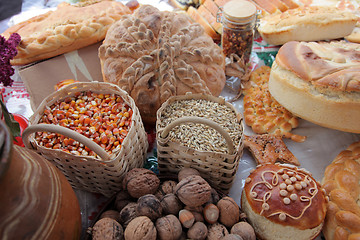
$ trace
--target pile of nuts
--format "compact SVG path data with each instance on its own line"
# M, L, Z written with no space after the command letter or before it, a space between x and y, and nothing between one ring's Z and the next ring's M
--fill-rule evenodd
M87 137L95 142L105 149L109 155L116 154L121 148L121 144L127 135L131 125L132 109L125 103L121 97L114 94L99 94L88 91L78 92L73 96L65 98L64 100L59 100L49 107L45 109L39 123L51 124L58 125L69 128ZM95 153L87 147L80 143L72 139L56 133L44 132L37 132L35 136L36 142L41 146L53 149L59 149L72 154L80 156L92 156L97 157Z
M253 227L245 221L245 216L232 198L227 196L220 197L219 193L204 180L196 169L184 168L178 173L177 180L166 180L162 182L154 172L144 168L134 168L127 173L123 182L123 190L118 193L111 209L104 211L92 228L88 232L92 234L92 239L120 239L131 240L146 239L175 240L179 239L212 240L226 239L255 240L256 236Z
M161 127L165 127L173 121L179 118L187 116L193 116L205 118L214 121L229 133L235 147L238 146L241 140L242 132L242 128L234 111L226 105L215 102L202 99L192 99L188 100L181 100L173 102L164 108L160 118L161 122ZM224 138L214 129L203 124L187 123L174 127L169 133L170 141L178 142L187 147L202 151L208 151L224 153L228 153L228 147Z

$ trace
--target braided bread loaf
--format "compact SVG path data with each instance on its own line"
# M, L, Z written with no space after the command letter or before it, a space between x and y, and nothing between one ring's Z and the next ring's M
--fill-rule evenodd
M180 13L161 11L151 5L143 5L135 11L133 15L126 15L110 27L103 43L99 50L99 54L104 81L117 84L131 95L140 111L145 123L154 124L156 120L156 111L170 96L181 95L187 92L211 94L218 96L221 92L225 84L225 58L219 46L214 43L210 36L204 33L204 29L198 24L191 22L187 15Z
M56 56L68 52L99 42L104 39L106 32L111 24L120 19L122 15L131 13L130 9L126 6L119 2L104 0L88 0L90 1L81 2L75 5L64 2L59 4L55 11L50 11L44 14L37 16L13 26L7 29L2 35L7 38L14 32L20 34L22 40L17 48L18 52L17 56L10 62L14 65L22 65Z
M326 218L323 230L324 235L327 240L340 239L360 239L360 141L352 144L345 150L340 153L330 165L326 168L323 181L323 186L330 199Z

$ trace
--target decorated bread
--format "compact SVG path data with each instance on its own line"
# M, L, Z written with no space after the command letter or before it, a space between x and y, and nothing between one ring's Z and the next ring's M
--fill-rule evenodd
M250 223L254 228L256 234L259 239L268 240L276 240L289 239L306 240L314 239L321 231L326 214L327 198L319 183L313 178L309 172L291 165L271 164L260 165L246 178L241 200L241 205L242 209L246 214Z
M342 38L350 34L353 30L356 24L358 17L354 14L348 11L343 11L335 7L318 6L318 7L313 6L311 7L302 7L291 9L279 14L265 16L265 17L261 19L258 29L259 32L265 41L270 44L277 45L281 45L289 41L311 41L328 40Z
M37 16L13 26L6 30L2 35L7 38L14 32L20 34L22 40L18 47L18 55L10 62L14 65L22 65L56 56L68 52L102 41L104 39L106 32L111 24L120 19L122 15L131 13L130 9L119 2L108 0L98 1L95 0L91 1L87 1L72 5L65 2L59 4L55 11L50 11L44 14Z
M219 46L214 43L210 36L204 33L204 29L198 24L192 23L186 14L173 12L161 11L151 5L143 5L135 11L133 15L127 15L111 26L99 51L103 76L104 81L116 84L129 93L135 101L141 113L143 121L150 124L154 124L156 120L156 110L171 96L182 95L187 92L211 94L216 96L220 94L225 84L225 59Z
M299 42L293 41L285 44L280 48L271 69L269 84L269 90L271 94L281 105L294 114L302 118L325 127L332 128L339 130L356 133L360 133L360 48L358 44L341 41L324 42L320 43L314 42Z
M356 142L352 144L345 150L339 153L334 160L325 170L324 177L322 182L327 194L329 197L329 203L326 218L323 229L323 234L327 240L340 239L360 239L360 157L360 142Z
M295 116L278 103L271 95L269 91L268 86L270 71L270 67L266 66L262 66L251 73L248 85L249 85L244 91L244 115L245 123L250 126L255 133L260 134L269 133L281 137L289 138L298 142L304 142L305 137L291 133L291 129L298 127L299 122L297 117Z

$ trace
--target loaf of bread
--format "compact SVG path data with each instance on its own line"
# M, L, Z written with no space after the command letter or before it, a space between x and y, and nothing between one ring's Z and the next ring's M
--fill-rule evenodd
M353 30L356 24L358 17L354 14L350 12L341 10L335 7L317 6L319 7L301 7L288 10L282 13L266 16L260 20L260 24L258 30L264 40L268 43L274 45L281 45L289 41L311 41L328 40L342 38L350 34Z
M22 65L56 56L68 52L102 41L104 39L106 32L111 24L120 19L122 15L131 13L130 9L126 6L119 2L109 0L99 1L94 0L92 1L87 1L72 5L65 2L59 4L55 11L50 11L44 14L37 16L13 26L6 30L2 35L7 38L14 32L20 34L22 40L17 48L18 52L17 56L10 62L14 65Z
M219 96L225 84L225 58L220 47L207 35L199 24L191 22L190 18L185 14L165 11L160 11L151 5L142 5L131 15L127 15L111 26L99 50L99 55L104 81L116 84L129 93L135 101L144 122L150 124L156 124L156 110L171 96L182 95L187 92L211 94Z
M339 153L331 164L326 167L322 183L327 195L329 196L329 201L326 218L323 229L323 233L326 239L326 240L345 239L360 239L360 157L360 141L352 143L346 150Z
M271 94L281 105L294 114L304 119L320 125L326 127L349 132L360 133L360 45L343 41L321 42L323 43L311 42L301 42L291 41L283 45L279 50L271 69L269 81L269 90Z
M246 179L241 198L241 207L254 229L258 239L271 240L286 240L290 239L303 240L309 240L314 239L321 231L325 219L327 203L328 200L321 186L311 175L308 171L286 164L267 164L260 165L254 170L250 174Z

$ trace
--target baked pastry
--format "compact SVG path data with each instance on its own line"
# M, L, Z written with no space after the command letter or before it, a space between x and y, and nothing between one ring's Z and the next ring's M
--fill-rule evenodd
M360 141L352 143L346 150L339 153L334 160L325 170L324 177L322 181L324 189L329 197L329 203L323 230L323 234L327 240L340 239L360 239L360 155Z
M298 160L288 148L280 136L276 136L271 134L261 134L259 135L254 135L250 136L244 135L244 147L248 149L251 153L255 160L258 165L270 163L274 164L274 163L278 162L292 164L297 166L301 165Z
M253 227L258 238L265 240L283 240L288 239L307 240L314 239L321 231L326 214L327 198L325 192L308 171L296 167L291 165L269 164L260 165L246 178L241 200L241 207Z
M297 127L299 123L298 118L291 113L282 106L271 96L268 88L268 84L271 67L263 66L251 72L249 83L246 85L250 85L244 90L244 96L243 100L244 104L244 119L246 124L251 127L254 132L258 134L270 133L282 137L289 138L297 142L303 142L306 138L302 136L291 133L292 129Z
M186 14L163 11L149 5L143 5L135 11L133 15L127 15L112 25L99 49L99 54L104 81L116 84L129 93L134 100L141 113L143 122L155 125L157 109L171 96L182 95L187 92L211 94L216 96L220 94L225 84L225 58L220 47L214 43L210 36L204 33L204 29L198 24L192 23Z
M317 6L311 6L309 7L301 7L288 10L282 13L266 16L260 20L258 31L264 40L268 43L274 45L281 45L289 41L311 41L328 40L342 38L350 34L355 27L358 17L353 13L347 11L343 11L335 7Z
M92 1L87 1L72 5L66 2L60 3L55 11L50 11L44 14L37 16L13 26L6 30L2 35L7 38L14 32L20 34L22 40L17 48L18 52L17 56L10 63L14 65L22 65L56 56L68 52L99 42L104 39L106 32L111 24L120 19L122 15L131 13L130 9L121 3L109 0L99 1L94 0Z
M349 43L342 41L336 41L319 43L313 42L297 42L293 41L285 44L280 48L271 69L269 84L269 90L271 94L281 105L294 114L304 119L320 125L326 127L349 132L360 133L360 45L353 43Z

